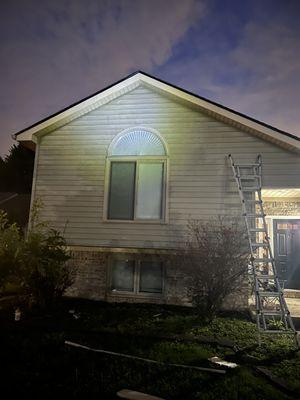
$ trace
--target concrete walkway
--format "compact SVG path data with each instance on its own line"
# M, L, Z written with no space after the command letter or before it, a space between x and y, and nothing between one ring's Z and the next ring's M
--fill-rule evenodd
M289 309L292 316L292 317L299 318L300 318L300 298L286 298L286 301Z

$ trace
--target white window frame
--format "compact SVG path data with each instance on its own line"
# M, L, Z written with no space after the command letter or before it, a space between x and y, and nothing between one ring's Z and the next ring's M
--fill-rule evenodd
M114 138L109 147L105 167L104 197L103 216L103 221L110 223L135 223L158 224L164 224L168 223L168 196L169 164L169 158L168 158L166 145L164 141L158 133L152 129L142 127L126 129ZM135 186L133 218L129 220L121 219L108 219L110 187L111 163L113 162L136 162ZM136 218L137 200L138 174L138 163L163 163L162 191L161 207L161 218L156 219L144 218L146 219ZM110 155L112 147L120 137L136 129L142 129L147 130L157 135L164 145L166 155L150 156L145 155L141 156L116 156Z

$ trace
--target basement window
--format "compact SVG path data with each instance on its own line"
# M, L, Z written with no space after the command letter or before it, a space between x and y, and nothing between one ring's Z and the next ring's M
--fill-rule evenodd
M112 143L109 149L108 157L109 183L107 207L107 219L121 221L162 221L165 215L166 167L166 162L167 158L164 144L156 134L150 131L139 129L133 129L117 137Z
M111 288L112 292L121 293L126 293L146 295L160 295L163 291L163 266L161 261L151 261L128 259L115 259L112 261L111 276Z

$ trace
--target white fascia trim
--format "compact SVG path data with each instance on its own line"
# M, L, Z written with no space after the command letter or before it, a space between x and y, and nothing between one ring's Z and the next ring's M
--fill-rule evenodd
M18 141L32 140L36 143L36 136L47 132L61 123L64 124L108 102L137 87L140 80L137 75L135 75L94 96L74 106L27 130L17 136Z
M226 119L230 120L243 126L259 132L275 140L293 147L300 150L300 142L293 138L282 134L269 128L248 119L242 116L236 114L228 110L226 110L216 105L210 103L204 100L173 87L161 82L155 80L149 77L142 75L141 80L150 85L155 86L176 96L184 100L200 106L202 109L207 110Z
M18 141L30 140L36 142L36 135L45 133L78 117L106 103L135 88L142 83L154 87L171 94L183 100L199 106L202 110L207 111L216 116L221 117L228 121L249 129L252 133L256 132L278 144L282 145L285 147L300 150L300 142L293 138L282 134L270 128L264 126L247 118L208 102L195 96L145 75L141 73L138 73L115 85L85 101L61 113L22 133L17 136Z

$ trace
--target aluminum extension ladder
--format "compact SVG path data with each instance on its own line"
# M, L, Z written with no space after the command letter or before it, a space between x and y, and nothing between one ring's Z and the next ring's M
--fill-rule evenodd
M228 155L230 160L233 173L238 189L243 211L247 232L251 254L251 274L253 278L254 288L257 326L258 330L259 344L261 340L261 333L286 333L293 334L295 339L296 345L299 345L298 338L293 322L284 297L283 286L278 278L275 260L273 256L264 212L261 192L262 186L262 163L261 156L258 155L256 162L252 164L235 163L232 156Z

